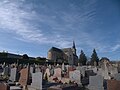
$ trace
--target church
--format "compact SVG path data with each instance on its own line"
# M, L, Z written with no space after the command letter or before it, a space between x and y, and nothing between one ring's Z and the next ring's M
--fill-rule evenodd
M76 48L74 40L73 42L73 46L70 48L65 48L61 49L54 47L51 48L48 52L47 60L48 59L49 60L53 60L53 62L57 62L55 63L60 62L62 62L60 63L66 62L70 65L78 65L78 57L76 53Z

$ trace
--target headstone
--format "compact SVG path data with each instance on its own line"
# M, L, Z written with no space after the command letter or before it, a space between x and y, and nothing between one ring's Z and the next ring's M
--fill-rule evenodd
M61 80L61 72L62 72L61 68L58 68L54 69L54 75L52 76L59 78L57 79Z
M15 80L16 82L16 76L17 68L13 68L11 69L10 78L9 79L14 82Z
M102 77L102 69L100 68L98 68L97 75L101 75Z
M74 71L70 71L69 74L70 81L72 81L73 83L74 79Z
M52 69L54 68L50 69L50 76L53 76L54 74L54 69Z
M65 66L66 70L66 73L64 75L65 78L69 78L69 72L72 71L76 70L77 69L68 65Z
M120 73L116 74L113 76L114 79L120 81Z
M67 70L68 73L68 71L69 65L65 65L65 66Z
M24 90L18 86L10 86L10 90Z
M106 62L104 62L102 69L102 75L104 78L105 79L110 79L108 67L108 63Z
M3 72L3 69L1 64L0 67L0 76Z
M6 66L4 69L4 75L9 76L10 74L10 67Z
M47 67L50 69L53 67L50 65Z
M97 67L92 68L93 72L96 73L97 73L98 69L97 71Z
M107 80L107 90L120 90L120 81L114 80Z
M66 70L65 69L65 66L63 62L62 67L62 71Z
M30 74L32 74L34 70L33 71L33 67L30 67Z
M81 75L79 70L74 70L76 71L70 71L69 73L69 77L71 81L75 81L77 84L81 84Z
M38 67L36 67L35 70L35 72L40 72L40 68Z
M84 76L85 78L85 73L86 67L82 66L79 66L75 69L80 70L80 72L83 78Z
M46 74L48 79L49 79L50 75L50 70L51 69L47 68L44 74L44 79Z
M26 86L28 82L29 74L29 68L28 67L23 69L20 71L20 77L19 82L22 86Z
M0 81L0 90L10 90L10 86L5 83L1 83Z
M42 73L40 72L36 72L38 73L33 73L32 76L32 80L31 87L36 88L34 89L42 90Z
M86 78L87 77L91 76L95 76L97 74L92 71L94 70L86 70L85 73Z
M118 72L118 71L117 67L110 65L109 67L109 71L111 75L117 74Z
M90 76L89 79L89 85L88 86L89 90L104 90L103 83L103 77L99 75L95 75L97 76Z

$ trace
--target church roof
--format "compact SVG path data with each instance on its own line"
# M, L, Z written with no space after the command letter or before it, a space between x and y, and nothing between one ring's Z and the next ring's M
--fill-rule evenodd
M62 51L65 51L63 52L71 50L71 48L63 48Z
M52 47L49 51L49 52L53 51L60 52L64 52L60 49L55 47Z

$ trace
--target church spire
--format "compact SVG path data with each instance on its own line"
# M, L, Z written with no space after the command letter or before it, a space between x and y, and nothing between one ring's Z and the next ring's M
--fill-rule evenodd
M72 45L73 52L76 56L76 48L74 40L73 42L73 47Z
M76 49L74 40L73 43L73 48Z

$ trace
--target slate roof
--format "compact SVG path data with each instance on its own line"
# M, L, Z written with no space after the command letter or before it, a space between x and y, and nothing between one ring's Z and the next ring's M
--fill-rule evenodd
M49 52L54 51L63 53L64 52L60 49L55 47L52 47L49 51Z

